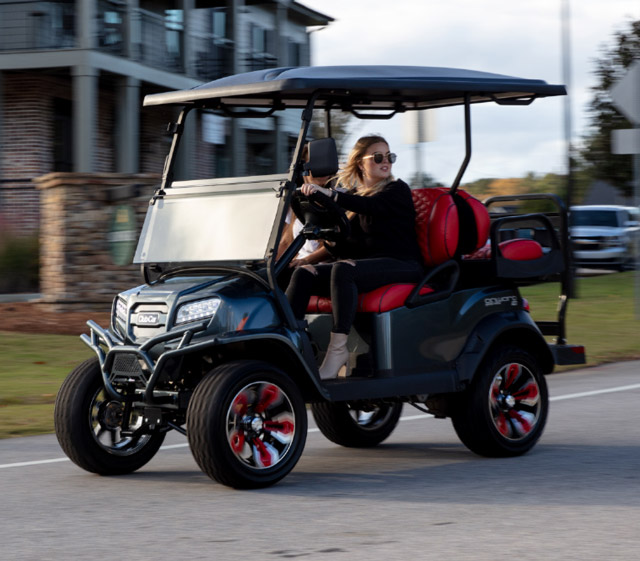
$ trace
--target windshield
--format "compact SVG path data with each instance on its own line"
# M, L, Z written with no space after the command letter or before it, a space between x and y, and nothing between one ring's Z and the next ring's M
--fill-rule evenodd
M233 180L210 180L175 182L149 206L134 259L134 263L145 264L174 263L226 263L241 264L264 259L280 201L278 190L285 176L268 176Z
M590 226L613 227L619 227L617 210L575 210L570 212L570 226Z

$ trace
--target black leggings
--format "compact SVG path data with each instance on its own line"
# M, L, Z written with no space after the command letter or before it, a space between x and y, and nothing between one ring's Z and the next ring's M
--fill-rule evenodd
M407 261L391 258L373 258L369 259L338 261L334 263L315 265L313 272L304 267L298 267L294 272L286 292L296 319L303 319L311 295L330 296L332 301L333 317L333 332L348 334L353 323L357 309L359 293L366 292L387 284L404 282L409 283L418 283L423 277L423 267L417 261Z

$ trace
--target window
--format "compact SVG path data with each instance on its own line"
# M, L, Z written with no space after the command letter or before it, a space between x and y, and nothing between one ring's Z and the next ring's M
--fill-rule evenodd
M215 38L222 39L227 37L226 26L227 22L227 18L226 9L222 8L214 8L212 11L212 33Z

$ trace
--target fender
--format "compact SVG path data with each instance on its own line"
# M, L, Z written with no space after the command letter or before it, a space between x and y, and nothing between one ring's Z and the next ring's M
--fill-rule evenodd
M537 326L528 313L521 309L514 312L500 312L485 318L474 328L456 362L459 379L460 383L470 383L485 356L500 342L507 342L517 345L530 352L538 359L545 374L552 373L554 365L554 359L548 344Z

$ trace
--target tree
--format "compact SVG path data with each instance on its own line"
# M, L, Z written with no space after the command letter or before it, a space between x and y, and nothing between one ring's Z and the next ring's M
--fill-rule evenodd
M613 130L632 128L627 119L613 106L610 94L611 87L624 76L628 68L635 60L640 59L640 20L628 20L628 27L616 32L611 45L602 47L602 56L595 61L596 67L594 72L598 79L598 84L592 88L593 98L589 104L590 122L589 132L583 139L583 147L580 151L586 169L594 179L604 180L618 188L626 197L632 194L632 158L626 155L612 155L611 150L611 134Z

